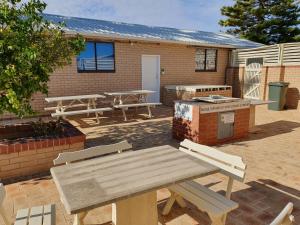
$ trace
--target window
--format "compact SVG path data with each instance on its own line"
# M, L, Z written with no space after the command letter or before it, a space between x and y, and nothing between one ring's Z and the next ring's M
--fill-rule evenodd
M215 49L196 49L195 61L196 67L196 71L212 71L212 72L217 70L217 50Z
M114 45L113 43L103 42L86 42L86 46L85 50L80 53L77 58L77 68L79 72L115 72L115 62L114 49Z

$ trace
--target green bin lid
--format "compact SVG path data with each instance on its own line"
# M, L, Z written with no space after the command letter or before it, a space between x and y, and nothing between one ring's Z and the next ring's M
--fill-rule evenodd
M269 82L269 86L277 86L284 87L282 86L287 86L290 84L287 82Z

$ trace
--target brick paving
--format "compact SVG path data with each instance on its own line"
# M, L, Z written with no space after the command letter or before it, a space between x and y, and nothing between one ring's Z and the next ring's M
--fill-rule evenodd
M258 106L257 111L257 131L253 133L247 138L233 143L217 146L220 150L242 156L247 164L247 175L245 183L234 182L232 198L241 205L238 209L229 214L226 225L259 225L268 224L290 200L294 205L294 213L296 220L296 224L300 224L300 165L299 161L300 155L300 115L299 110L292 110L280 112L268 111L265 106ZM155 119L147 120L142 116L133 116L129 114L129 122L123 122L121 115L115 112L113 119L104 116L100 126L96 125L93 118L71 118L70 121L88 135L87 146L113 143L125 139L133 143L134 150L158 145L167 144L178 146L178 141L171 139L171 121L172 109L167 107L160 107L154 110ZM63 225L72 224L72 217L67 215L61 203L55 186L50 176L43 176L36 178L6 185L8 195L5 201L5 207L11 215L15 214L17 209L42 204L53 203L57 204L57 225ZM168 216L159 216L159 220L162 225L210 225L209 217L189 203L187 208L181 209L176 205ZM86 218L85 224L111 224L111 206L106 206L91 211ZM201 183L223 194L226 186L226 178L221 175L213 175L197 180ZM158 208L160 213L169 194L166 189L158 190Z

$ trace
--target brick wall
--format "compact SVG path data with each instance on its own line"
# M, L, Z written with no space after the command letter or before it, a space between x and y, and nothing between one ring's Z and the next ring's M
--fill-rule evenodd
M53 146L51 147L37 148L33 150L16 152L11 153L7 154L0 154L0 180L9 178L29 175L47 171L53 166L53 160L57 157L59 153L63 152L80 150L84 148L84 142L79 142L75 143Z
M84 148L84 142L77 142L79 143L68 144L55 146L53 147L41 148L28 151L24 151L7 154L0 154L0 178L4 180L8 178L18 177L35 174L47 171L53 166L53 160L57 157L59 153L63 152L80 150Z
M243 67L239 68L233 67L228 67L226 70L226 84L232 86L232 96L234 97L238 97L242 96L242 79L244 71L243 72L244 68Z
M243 138L248 136L250 115L250 108L235 110L235 114L234 131L233 137L222 139L221 140L217 138L218 132L218 113L214 113L200 114L200 110L199 107L193 107L193 120L189 121L184 119L178 118L173 117L173 126L172 131L173 137L179 140L189 139L197 143L207 145L214 145L219 144L238 139Z
M86 137L84 134L79 131L75 132L74 130L72 135L67 133L58 137L38 138L24 138L21 140L5 140L0 142L0 183L2 178L3 179L18 177L35 174L47 171L53 166L53 160L58 157L58 153L64 152L75 151L83 149Z
M299 109L300 111L300 66L291 66L287 67L287 65L284 69L284 76L283 78L285 82L289 82L290 84L287 93L287 99L286 104L288 108L297 109Z
M286 104L287 108L296 109L300 109L299 103L300 101L300 66L281 66L283 67L277 66L266 66L262 68L261 85L260 87L261 99L267 100L269 91L268 88L268 83L271 82L282 81L290 83L287 93L287 99ZM227 69L226 74L226 85L233 85L233 97L242 97L244 67L236 68L238 67L232 68L232 67Z
M240 109L235 111L235 116L234 131L234 135L233 139L237 139L246 137L247 136L248 136L249 127L250 115L250 108L245 108L247 109Z
M62 69L56 70L51 76L49 84L49 96L60 96L90 94L101 93L108 91L116 91L138 89L142 89L141 66L141 57L143 54L156 55L160 55L161 68L165 68L165 74L161 76L160 87L173 84L209 84L224 85L225 70L228 62L228 49L218 49L217 72L195 72L195 48L183 45L167 44L137 43L132 44L123 42L115 42L115 51L116 73L78 73L75 56L71 65L66 66ZM32 102L34 109L43 112L45 105L44 96L40 94L36 94Z

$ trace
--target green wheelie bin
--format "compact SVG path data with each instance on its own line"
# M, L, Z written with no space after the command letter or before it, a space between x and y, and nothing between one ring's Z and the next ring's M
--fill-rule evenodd
M268 109L278 111L283 110L286 102L286 95L289 84L290 83L284 82L271 82L267 85L269 85L269 100L274 101L276 102L269 104L268 105Z

